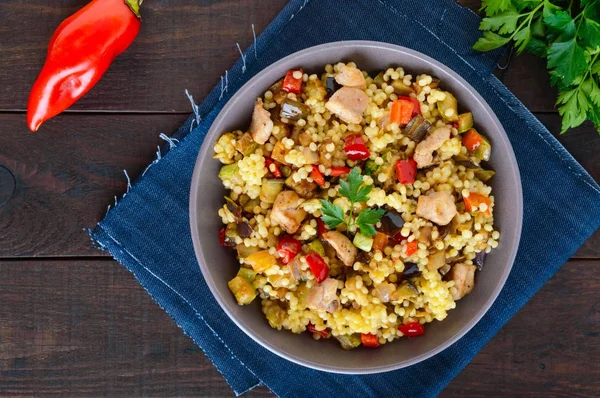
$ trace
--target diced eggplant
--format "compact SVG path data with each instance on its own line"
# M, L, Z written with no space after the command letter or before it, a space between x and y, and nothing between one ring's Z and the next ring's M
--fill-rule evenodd
M340 343L341 347L345 350L350 350L357 347L361 345L361 338L359 334L352 334L350 335L346 335L334 336Z
M421 271L419 269L418 265L415 263L409 262L405 262L404 264L405 268L403 272L404 279L405 278L412 278L417 277L421 275Z
M439 269L443 267L446 263L446 252L443 248L443 250L437 250L429 254L427 268L430 271L434 271Z
M280 179L271 179L263 178L261 187L260 198L263 202L271 204L275 202L278 194L283 190L284 180Z
M236 237L238 236L237 229L237 224L235 223L229 223L226 228L225 233L225 238L224 242L226 246L232 246L236 245Z
M437 226L438 230L438 236L437 240L444 240L447 235L451 232L452 228L452 224L448 224L448 225L441 226Z
M246 222L241 222L237 224L236 231L238 235L242 238L247 238L251 236L253 232L253 231L250 225Z
M411 139L417 143L421 142L426 136L432 126L423 116L419 114L414 117L406 126L403 131L403 134Z
M335 77L331 76L327 77L326 78L325 85L327 93L327 97L331 97L334 93L342 87L335 79Z
M285 99L287 95L287 93L286 92L282 90L283 84L283 79L280 79L272 85L269 89L269 91L271 91L273 95L273 99L277 104L281 104Z
M373 80L373 83L377 85L380 88L385 81L384 78L384 72L382 71L380 72L379 72Z
M397 211L393 210L388 210L380 220L381 224L381 230L388 235L393 237L394 236L401 231L402 227L404 226L405 222L401 215Z
M482 270L485 260L486 256L486 252L483 250L477 253L476 254L475 258L473 261L474 263L480 271Z
M245 156L251 155L255 151L258 145L253 139L250 133L244 133L241 138L236 141L235 148L236 150Z
M470 159L462 155L454 155L453 159L456 163L465 167L473 170L475 176L482 182L486 182L492 178L496 173L488 162L484 160L481 161L479 165L478 165Z
M310 108L304 104L294 100L286 98L281 105L280 117L285 118L291 121L296 121L300 119L306 119L310 112Z
M445 276L450 270L451 269L451 265L449 264L446 264L441 267L442 268L437 269L441 276Z
M494 170L485 170L481 168L477 169L475 169L474 172L475 177L479 179L480 181L485 182L489 181L496 173Z
M465 132L470 129L473 125L473 117L471 112L465 112L467 113L460 114L458 117L458 125L457 129L459 133L461 133Z
M393 87L394 91L397 95L404 96L410 96L408 95L414 92L414 91L412 87L405 84L404 84L402 79L392 80L391 86Z
M410 300L410 299L418 296L419 292L417 288L409 281L404 281L390 296L390 301L397 302L401 302L404 300Z
M446 122L454 122L458 121L457 101L455 97L449 92L445 92L446 96L444 100L437 103L438 110L442 119Z
M294 181L294 180L290 175L285 181L285 185L290 188L294 190L297 194L304 198L312 198L315 194L317 188L317 184L313 182L309 182L308 180L302 180L299 182Z
M225 197L226 205L226 209L234 219L236 223L240 222L242 218L242 211L243 211L242 207L237 204L234 200L228 197Z

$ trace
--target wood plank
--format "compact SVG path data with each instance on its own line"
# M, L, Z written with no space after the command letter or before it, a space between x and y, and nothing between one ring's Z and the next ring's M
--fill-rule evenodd
M107 255L92 247L88 237L82 228L94 226L104 215L108 205L114 203L114 195L120 196L126 190L126 179L122 169L127 169L130 178L135 179L153 158L157 145L163 142L157 137L160 132L170 133L181 124L187 115L140 115L68 114L42 132L34 134L27 133L22 114L0 114L0 170L7 169L16 177L16 191L10 200L0 207L0 257ZM600 182L600 140L591 126L587 125L558 138L595 179ZM576 255L581 258L600 257L600 232L596 234ZM541 120L557 136L560 122L557 115L539 115ZM0 204L3 196L3 183L0 181ZM12 179L2 178L5 184L11 184Z
M118 397L141 396L233 396L222 377L200 350L151 299L130 273L113 260L62 260L36 260L0 261L0 392L0 396L103 396ZM600 391L600 363L596 360L600 354L600 303L598 299L598 261L570 261L491 341L449 386L442 396L541 396L597 396ZM265 387L253 391L249 396L272 396Z
M199 100L205 96L239 57L236 42L245 50L253 41L252 23L258 35L268 25L288 1L284 0L257 1L253 0L228 0L224 1L208 0L179 0L175 3L167 1L154 1L145 3L142 10L143 22L141 32L129 49L120 55L96 87L71 108L75 110L89 110L190 112L190 103L183 93L186 88ZM25 110L29 91L44 62L49 39L60 22L84 5L89 0L54 0L51 6L35 0L13 1L0 1L0 14L5 22L0 28L0 57L3 61L3 72L0 76L0 109ZM479 0L464 0L460 3L475 9L479 7Z
M108 204L114 204L114 195L120 197L125 191L127 183L123 170L127 170L131 178L137 177L153 159L159 145L165 144L158 136L162 132L170 133L184 121L187 115L93 115L70 114L41 132L34 134L28 132L21 114L0 114L0 169L5 170L0 185L0 196L4 190L3 186L7 183L12 185L12 178L6 178L6 171L10 170L16 181L16 188L9 201L0 207L0 257L31 256L109 255L93 248L84 227L92 227L105 215Z
M245 49L253 42L252 23L258 35L267 26L288 1L284 0L257 1L253 0L203 0L178 0L177 2L165 1L147 1L142 8L143 23L140 33L131 47L118 58L95 88L72 107L76 110L134 110L138 111L191 112L189 101L183 92L187 88L198 101L205 96L240 56L235 43ZM4 69L0 76L0 109L25 109L30 88L43 65L50 37L60 22L86 4L89 0L55 0L50 3L33 0L19 1L0 1L0 13L3 23L0 29L0 56Z

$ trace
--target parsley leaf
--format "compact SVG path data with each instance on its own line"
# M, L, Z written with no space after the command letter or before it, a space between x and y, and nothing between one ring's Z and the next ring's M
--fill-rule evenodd
M335 205L330 202L325 200L321 200L322 209L321 207L322 214L321 218L324 223L331 229L333 229L345 222L344 215L344 211L339 206Z
M509 10L493 16L483 19L480 24L480 30L486 30L484 31L492 30L496 31L500 34L504 34L511 33L515 31L517 27L517 22L521 15L517 12L513 10Z
M582 75L587 69L587 62L584 51L577 43L575 37L565 42L556 42L551 45L548 50L548 66L556 76L563 80L561 85L568 86L574 83L576 78Z
M484 31L482 37L480 37L474 45L473 48L478 51L488 51L496 49L506 44L510 41L510 37L504 37L490 31Z
M511 5L511 0L482 0L481 10L485 10L488 15L494 15L501 12L506 11Z
M353 168L348 177L348 182L341 180L340 183L341 188L339 189L339 193L349 199L352 205L356 203L366 202L369 198L368 196L372 189L372 186L369 185L364 187L361 187L363 183L363 178L360 173L359 169L356 167Z
M364 209L359 215L356 221L356 225L359 227L361 234L365 235L370 237L375 235L376 233L374 226L381 218L385 214L385 210L381 209Z

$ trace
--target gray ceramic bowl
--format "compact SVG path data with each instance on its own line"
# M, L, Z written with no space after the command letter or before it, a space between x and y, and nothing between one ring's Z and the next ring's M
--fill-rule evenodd
M516 253L521 232L522 214L522 189L517 165L513 151L501 124L485 101L464 79L444 65L418 52L395 45L364 41L347 41L321 45L295 53L271 65L254 77L231 98L216 119L206 137L196 163L192 181L190 203L190 221L195 252L204 277L216 300L237 326L258 343L279 356L299 364L324 371L353 374L363 374L389 371L418 363L440 352L458 340L478 322L494 302L509 275ZM325 64L352 60L363 70L378 71L394 65L402 66L414 75L425 73L441 78L442 87L456 95L461 109L472 111L477 127L489 137L493 148L491 163L497 172L491 183L496 200L495 222L502 234L498 248L487 257L484 269L478 273L474 291L460 301L443 322L434 322L426 326L426 335L413 339L400 339L377 349L361 348L344 352L336 341L326 342L313 340L306 333L301 335L275 330L270 327L260 309L259 299L249 306L238 306L226 283L236 274L239 267L233 251L219 246L217 232L222 225L217 211L223 204L224 189L217 176L221 163L212 158L214 144L221 134L228 131L248 128L255 100L275 81L285 74L288 69L302 66L306 71L321 71Z

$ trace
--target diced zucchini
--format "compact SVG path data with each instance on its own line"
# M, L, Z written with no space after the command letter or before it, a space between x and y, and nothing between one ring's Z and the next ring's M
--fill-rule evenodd
M228 286L231 291L234 295L238 304L241 305L248 305L253 301L256 296L256 291L248 280L238 275L234 278L228 282Z
M485 170L481 168L479 168L474 170L474 174L476 178L483 182L486 182L492 178L496 173L494 170Z
M310 108L306 105L297 101L291 100L293 99L286 98L281 105L280 117L285 118L291 121L296 121L300 119L306 119L310 112Z
M481 160L489 161L489 160L491 156L491 145L489 141L484 136L480 134L481 138L483 139L481 143L472 153L475 157Z
M360 233L357 233L354 238L353 241L354 246L366 252L367 252L371 251L373 243L373 238L364 235Z
M374 78L373 82L379 87L384 83L384 72L382 71Z
M255 207L258 206L260 207L260 203L261 203L259 198L254 198L256 199L251 199L246 202L243 206L244 211L249 213L253 213Z
M266 203L270 204L274 203L276 198L278 194L282 191L284 182L282 179L269 179L263 178L262 181L260 196L260 199Z
M467 113L460 114L458 117L458 127L457 129L459 133L462 133L467 131L468 130L473 127L473 117L471 112L467 112Z
M325 252L323 244L318 240L312 240L308 245L309 249L314 252L315 252L324 257L325 256Z
M218 176L222 180L228 180L232 181L235 185L242 185L244 182L239 172L239 167L237 163L232 164L223 166L220 170Z
M239 272L238 270L237 276L239 276L245 279L250 282L254 281L256 276L256 272L254 270L244 267L240 267Z
M257 149L258 145L253 139L250 133L244 133L241 138L237 140L235 146L236 150L243 154L245 156L252 154Z
M239 258L245 258L249 256L254 253L258 252L259 248L256 246L246 246L245 244L241 243L236 246L236 250Z
M453 122L458 121L457 101L455 97L449 92L445 92L446 96L444 100L437 103L438 110L441 116L445 122Z
M374 160L368 160L366 163L365 167L364 174L367 175L373 176L378 174L381 168L381 166L377 164Z
M405 85L401 79L397 79L397 80L392 81L391 85L394 89L394 91L397 95L406 96L414 92L413 88L410 86Z
M340 343L342 348L345 350L349 350L357 347L361 345L361 338L359 334L352 334L350 335L346 335L334 336Z

